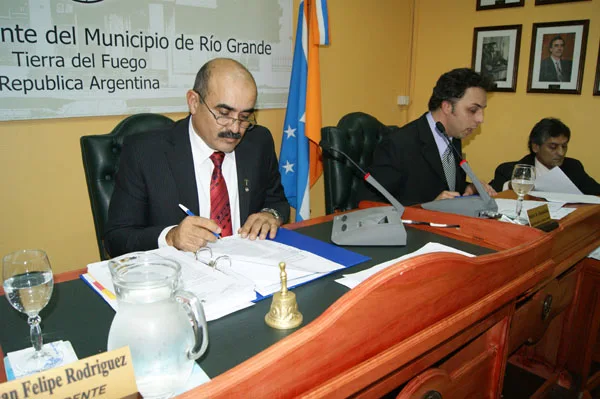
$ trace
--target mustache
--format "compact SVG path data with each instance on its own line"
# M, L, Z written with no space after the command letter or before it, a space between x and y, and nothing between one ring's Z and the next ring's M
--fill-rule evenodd
M229 130L227 131L223 131L218 133L218 137L221 138L232 139L236 139L238 140L242 138L242 135L239 133L235 133Z

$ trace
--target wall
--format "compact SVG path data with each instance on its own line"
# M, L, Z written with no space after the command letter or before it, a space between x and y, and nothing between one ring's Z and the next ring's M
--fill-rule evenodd
M77 269L99 259L87 189L83 172L79 142L81 135L108 133L124 116L0 122L0 181L3 185L0 200L0 256L20 248L41 248L48 252L55 272ZM408 48L411 29L410 0L379 0L375 6L359 0L329 0L331 45L321 50L323 113L323 125L334 125L344 114L358 110L371 113L388 125L406 119L406 112L396 105L396 95L405 94L408 87L409 53L403 49ZM259 121L272 131L279 149L285 110L266 110L258 113ZM325 214L322 178L311 191L312 216ZM167 114L173 119L182 118L185 114ZM294 0L297 9L298 0Z
M414 119L426 111L431 90L440 74L456 67L470 66L473 38L473 28L478 27L523 24L516 93L493 93L488 96L488 107L485 112L485 122L471 138L467 140L464 150L474 170L481 179L488 181L493 177L495 167L501 162L521 159L527 152L527 138L534 124L543 117L551 116L561 118L571 129L572 135L568 155L580 159L590 175L600 181L600 160L597 155L600 144L600 138L595 127L595 114L600 108L600 97L592 95L598 57L598 48L600 40L600 1L596 0L540 6L534 6L534 0L526 0L524 7L479 11L475 11L475 1L469 0L446 2L435 0L417 0L413 76L413 101L409 108L409 118ZM526 93L533 23L577 20L590 19L589 29L581 95Z

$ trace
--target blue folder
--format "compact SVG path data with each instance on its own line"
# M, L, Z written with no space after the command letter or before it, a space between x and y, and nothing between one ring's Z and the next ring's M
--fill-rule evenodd
M345 267L350 267L361 263L370 260L371 258L348 250L344 248L328 243L319 240L285 228L279 228L273 241L288 245L314 254L342 265Z

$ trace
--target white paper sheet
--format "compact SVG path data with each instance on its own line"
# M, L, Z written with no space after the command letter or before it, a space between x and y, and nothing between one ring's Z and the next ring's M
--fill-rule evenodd
M551 219L559 220L577 209L573 208L563 208L564 203L560 202L555 202L533 201L525 200L527 201L523 201L523 209L522 207L521 217L528 220L527 211L547 203ZM510 218L516 217L516 208L517 200L509 199L500 199L496 198L495 200L498 206L498 213L508 216Z
M546 173L542 174L542 176L536 178L534 187L535 191L550 192L563 193L580 195L584 195L577 187L559 167L554 167Z
M431 242L414 252L397 258L377 265L363 271L351 274L344 275L344 277L335 281L347 287L352 289L365 280L378 272L399 262L420 255L439 252L448 252L455 253L470 257L473 257L474 255L456 249L445 245L433 242Z
M529 194L536 197L543 198L551 202L575 203L600 204L600 197L592 195L582 195L570 194L551 192L544 192L535 190L537 191L531 191Z

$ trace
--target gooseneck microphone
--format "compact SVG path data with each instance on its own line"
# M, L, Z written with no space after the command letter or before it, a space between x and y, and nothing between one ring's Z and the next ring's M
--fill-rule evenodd
M436 200L420 205L425 209L453 213L470 216L479 217L484 217L495 214L498 209L497 203L488 193L480 181L476 176L467 162L462 156L458 150L453 144L451 139L446 132L445 128L442 123L438 121L435 125L439 133L443 136L460 160L459 164L469 177L479 193L479 197L458 197L450 199Z
M360 210L345 214L334 216L331 237L332 242L341 245L382 246L406 246L407 234L401 219L404 212L404 208L399 201L390 194L375 178L365 171L344 152L331 145L325 140L321 140L320 146L337 159L336 153L342 156L348 161L360 172L364 179L388 200L394 206L378 207Z
M342 151L334 147L324 140L321 140L320 145L323 149L333 155L333 151L334 152L341 155L351 163L362 175L364 180L370 184L391 203L401 216L404 212L404 208L396 198L389 193L371 174L366 172L356 163L352 159L352 158Z

